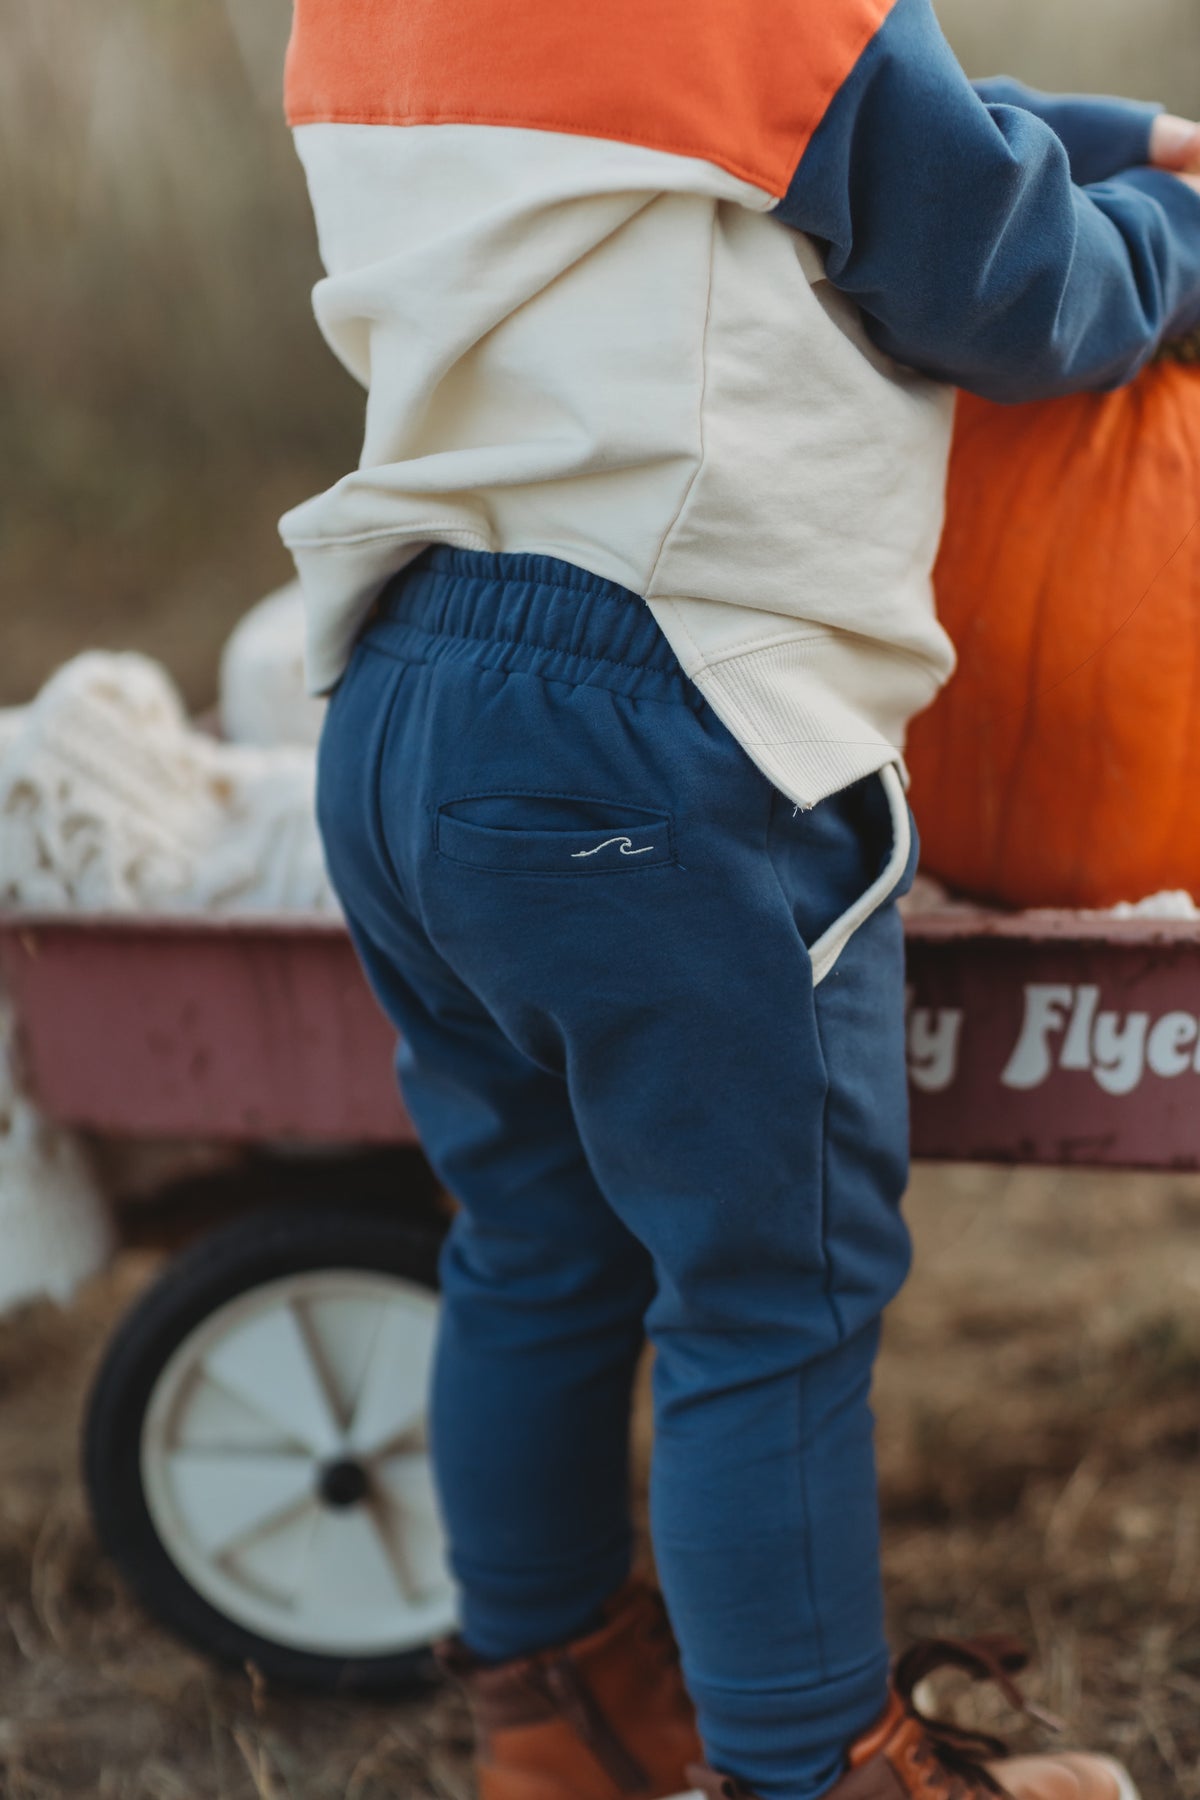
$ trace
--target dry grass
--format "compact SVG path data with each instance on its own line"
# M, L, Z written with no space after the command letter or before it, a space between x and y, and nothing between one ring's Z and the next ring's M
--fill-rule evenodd
M946 1630L1015 1629L1039 1649L1041 1697L1083 1738L1129 1760L1148 1800L1191 1800L1200 1793L1200 1228L1200 1189L1193 1180L958 1170L921 1178L916 1191L919 1272L895 1313L880 1381L881 1465L889 1526L888 1571L897 1638Z
M34 1307L0 1326L0 1708L0 1795L12 1800L327 1800L466 1799L463 1719L449 1695L393 1707L270 1695L249 1675L220 1672L166 1638L131 1605L96 1550L77 1477L77 1424L86 1378L109 1325L155 1266L153 1256L129 1254L68 1311Z
M1194 1182L952 1170L920 1174L911 1200L919 1269L892 1318L878 1389L889 1594L897 1641L925 1632L1014 1628L1040 1649L1039 1694L1082 1737L1130 1759L1147 1800L1195 1800L1200 1794L1200 1257L1200 1186ZM449 1694L390 1707L262 1693L248 1676L218 1672L162 1636L129 1602L95 1549L78 1486L75 1443L80 1394L105 1331L153 1266L139 1251L65 1313L39 1306L0 1328L0 1794L15 1800L467 1800L465 1721Z

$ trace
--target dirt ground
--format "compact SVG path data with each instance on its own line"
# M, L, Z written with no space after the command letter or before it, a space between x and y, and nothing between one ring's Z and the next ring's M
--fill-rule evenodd
M1194 1800L1200 1782L1200 1181L950 1169L919 1172L910 1201L919 1269L892 1316L877 1389L889 1600L897 1645L916 1633L1016 1629L1041 1655L1034 1691L1070 1722L1071 1736L1117 1752L1132 1764L1146 1800ZM76 1437L87 1376L110 1325L156 1264L152 1252L129 1252L66 1311L39 1305L0 1324L0 1793L9 1800L467 1800L466 1732L458 1701L443 1692L388 1706L256 1692L246 1674L218 1671L162 1635L128 1600L95 1547L78 1481ZM643 1463L649 1432L643 1416L637 1428Z

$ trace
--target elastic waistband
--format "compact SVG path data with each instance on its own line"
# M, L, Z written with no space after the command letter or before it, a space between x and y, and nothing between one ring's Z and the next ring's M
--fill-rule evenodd
M484 667L513 669L582 684L602 685L628 694L679 701L699 709L706 704L683 670L643 599L632 591L563 560L536 553L491 553L434 545L387 584L363 639L378 649L408 661L465 660Z

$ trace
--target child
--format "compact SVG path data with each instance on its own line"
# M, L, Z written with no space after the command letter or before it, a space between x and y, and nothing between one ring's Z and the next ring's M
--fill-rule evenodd
M913 1681L948 1655L1010 1688L1016 1653L995 1644L920 1651L888 1675L868 1394L882 1310L904 1279L907 1134L900 896L916 862L900 759L905 727L952 668L930 597L955 384L1010 401L1126 381L1166 339L1200 321L1200 182L1143 165L1200 166L1196 128L1127 102L1050 99L1005 82L970 87L922 0L297 0L287 90L328 272L314 299L327 340L369 392L361 467L283 521L309 597L313 686L334 690L322 749L319 808L329 858L365 968L402 1037L399 1074L430 1159L462 1205L447 1243L431 1440L464 1625L450 1660L476 1702L483 1800L597 1800L703 1791L776 1800L982 1794L998 1747L929 1729L912 1708ZM630 1573L627 1440L630 1390L645 1331L656 1348L653 1541L689 1701L656 1597ZM1007 1760L1002 1781L1019 1800L1129 1800L1128 1777L1100 1757Z

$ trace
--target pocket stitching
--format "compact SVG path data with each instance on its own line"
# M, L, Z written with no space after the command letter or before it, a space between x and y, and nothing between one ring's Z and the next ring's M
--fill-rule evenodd
M441 802L432 810L439 814L452 806L478 798L555 798L626 809L649 817L670 819L670 815L660 809L654 809L623 800L617 800L609 796L599 796L570 791L514 788L507 787L500 790L475 790Z
M397 676L387 702L386 711L378 741L379 749L371 775L369 791L373 823L384 863L404 904L410 903L391 848L384 819L383 796L383 781L387 747L390 741L400 698L401 680Z
M582 877L645 874L668 867L679 867L673 814L610 798L558 790L504 788L500 790L478 790L454 797L431 808L435 854L446 861L487 874L515 876L533 879L578 879ZM502 867L469 862L442 847L440 827L442 818L449 807L479 798L552 798L610 807L619 812L639 814L643 819L664 822L667 838L667 856L652 863L608 866L575 870L547 870ZM477 830L504 835L504 828L474 825L468 820L452 822L468 825ZM565 827L562 835L568 835L570 829Z
M886 764L874 772L874 778L879 780L887 801L893 839L878 873L848 907L820 931L810 945L797 927L794 934L809 967L814 992L833 971L842 953L860 929L888 904L899 887L912 852L913 830L911 818L904 807L907 842L907 852L902 862L897 855L900 838L898 823L900 817L887 776L892 775L903 805L903 791L893 764ZM788 797L773 788L768 799L764 845L777 886L789 911L791 904L770 851L770 838L775 805ZM894 879L884 887L888 870L898 863L899 867ZM864 903L874 894L874 903L868 907ZM846 932L846 923L853 918L854 922Z

